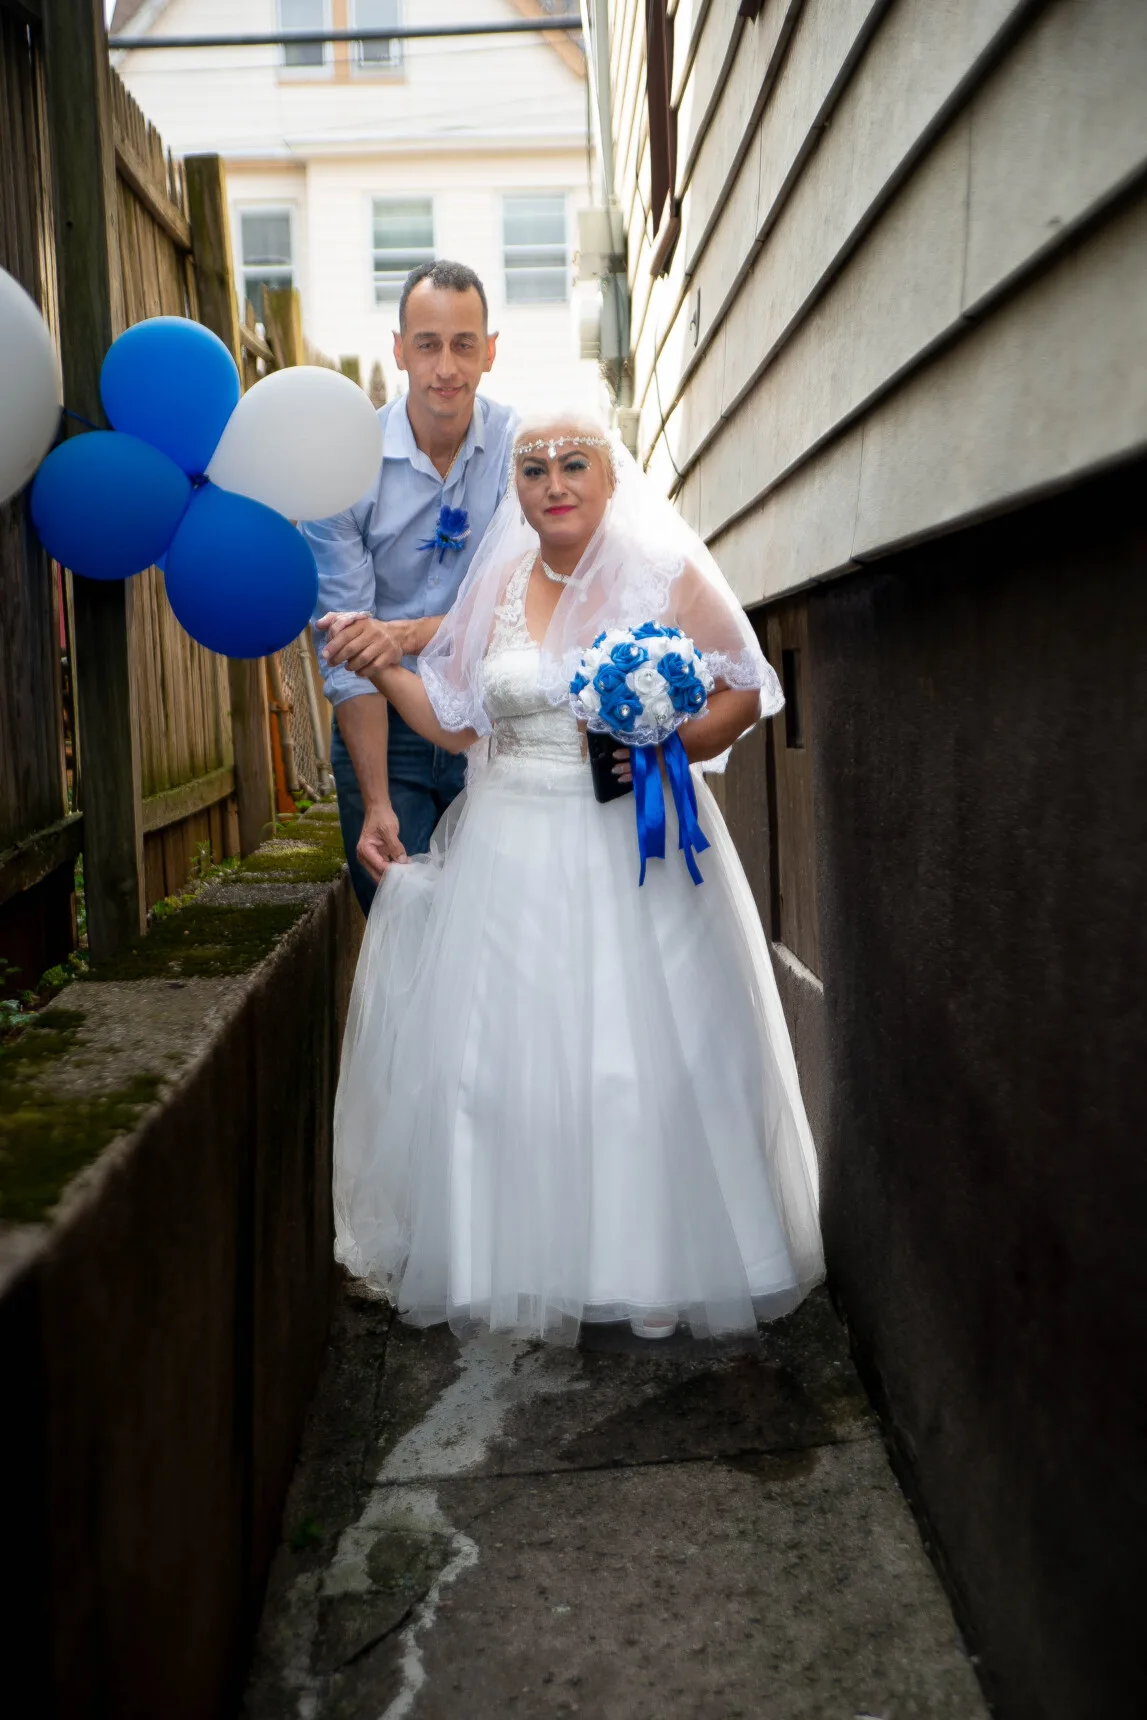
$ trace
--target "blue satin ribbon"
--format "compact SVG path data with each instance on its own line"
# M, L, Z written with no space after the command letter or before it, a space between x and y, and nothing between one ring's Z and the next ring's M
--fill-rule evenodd
M664 801L656 746L630 748L633 777L640 866L639 885L645 882L647 860L650 857L664 859L665 853L666 821Z
M645 882L647 858L665 858L666 814L656 747L635 747L630 749L633 775L640 866L639 885ZM695 886L703 882L694 853L704 852L710 845L698 822L696 795L684 746L677 734L672 734L662 747L677 816L679 831L679 847L683 852L688 870Z

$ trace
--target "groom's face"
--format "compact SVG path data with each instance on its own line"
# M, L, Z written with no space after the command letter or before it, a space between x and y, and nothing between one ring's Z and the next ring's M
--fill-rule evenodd
M395 334L394 353L398 368L408 373L410 393L425 413L444 423L454 422L463 427L468 425L474 396L482 375L489 370L494 360L497 336L487 333L480 296L472 287L464 291L437 287L427 280L416 285L407 301L404 328Z

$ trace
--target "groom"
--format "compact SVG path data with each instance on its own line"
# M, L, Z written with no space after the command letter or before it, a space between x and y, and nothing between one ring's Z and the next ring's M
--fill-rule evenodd
M317 621L333 610L366 612L327 642L323 630L316 631L327 696L335 708L332 759L343 839L355 892L368 913L378 880L391 862L427 850L435 824L462 787L466 762L420 739L363 676L372 668L414 662L450 606L503 493L517 419L510 408L476 395L479 380L493 365L498 334L489 332L487 297L478 275L463 264L442 260L417 266L407 277L401 295L393 355L408 379L408 391L381 409L383 459L376 485L345 513L301 526L319 565Z

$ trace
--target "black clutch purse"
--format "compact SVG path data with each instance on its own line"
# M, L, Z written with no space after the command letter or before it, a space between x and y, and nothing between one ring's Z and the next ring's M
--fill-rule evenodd
M633 792L633 781L623 782L614 774L614 767L619 761L613 756L621 745L609 732L588 731L586 738L595 798L603 804Z

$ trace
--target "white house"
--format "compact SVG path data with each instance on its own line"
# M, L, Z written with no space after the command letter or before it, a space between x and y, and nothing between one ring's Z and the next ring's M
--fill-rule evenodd
M487 392L526 411L557 401L599 402L597 364L580 359L572 276L577 210L590 201L585 70L578 36L551 34L128 51L115 56L120 75L176 155L217 151L227 162L236 273L256 306L261 283L299 287L307 337L326 354L360 358L364 383L379 359L391 394L401 385L390 353L400 285L410 266L438 254L473 265L486 285L501 348ZM574 0L350 0L118 0L113 35L192 36L521 19L578 10Z

